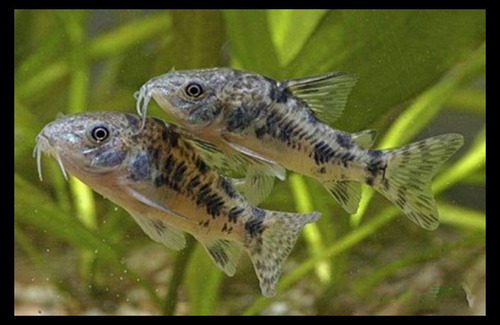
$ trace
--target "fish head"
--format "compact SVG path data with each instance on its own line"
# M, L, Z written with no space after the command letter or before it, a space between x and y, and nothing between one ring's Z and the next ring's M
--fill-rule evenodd
M135 95L137 102L137 110L140 115L145 116L150 98L154 99L160 107L170 115L178 123L189 129L194 129L209 126L224 119L224 116L241 105L251 105L255 104L260 107L271 103L273 99L271 95L277 83L273 80L260 75L228 68L212 68L208 69L169 71L169 73L153 78L144 84Z
M187 70L171 71L165 74L151 79L143 85L139 91L135 94L137 101L137 110L140 115L145 116L151 96L156 101L161 108L180 124L186 126L203 127L209 125L215 121L219 116L223 106L219 96L222 90L228 82L233 78L234 70L225 68Z
M134 115L115 112L91 112L71 115L65 115L46 125L37 136L34 154L37 158L38 171L41 180L41 166L40 157L42 152L54 157L58 162L63 174L67 179L66 169L79 178L101 175L126 168L127 159L133 147L132 136L140 130L140 118Z

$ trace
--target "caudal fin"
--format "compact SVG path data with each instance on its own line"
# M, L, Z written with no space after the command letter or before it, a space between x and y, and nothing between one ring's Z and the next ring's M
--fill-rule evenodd
M281 273L282 265L291 251L304 225L310 222L316 221L320 216L320 212L304 213L290 213L259 210L264 212L263 219L259 218L249 220L249 224L262 224L258 227L263 231L253 232L250 233L247 248L259 281L262 294L268 297L275 295L276 289L276 284Z
M428 230L433 230L437 228L439 224L438 214L434 198L431 189L431 185L432 179L439 167L456 151L463 145L464 141L463 136L458 134L446 134L416 142L400 148L385 150L384 151L387 156L387 166L385 171L383 181L375 183L374 188L402 210L411 220L421 227Z

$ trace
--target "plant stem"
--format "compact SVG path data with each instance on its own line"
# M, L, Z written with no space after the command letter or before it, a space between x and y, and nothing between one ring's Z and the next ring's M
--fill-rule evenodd
M186 239L186 247L181 251L177 255L167 294L165 298L163 310L163 315L173 315L175 311L177 305L178 297L178 290L183 280L185 273L186 266L193 251L195 247L195 239L191 236Z

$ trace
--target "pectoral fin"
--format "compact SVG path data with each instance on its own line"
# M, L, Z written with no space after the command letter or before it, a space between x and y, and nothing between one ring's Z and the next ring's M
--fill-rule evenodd
M150 207L161 211L169 214L172 216L186 220L190 220L190 218L173 210L173 209L142 193L129 186L124 188L128 194L132 196L133 198L146 205Z
M194 147L205 163L216 170L223 175L233 177L245 178L243 183L240 179L238 188L252 205L256 205L264 200L271 192L274 185L274 176L284 181L286 177L286 172L284 168L272 160L246 148L224 140L224 146L228 149L225 150L214 144L195 137L193 135L189 135L186 140Z
M261 174L271 175L278 178L282 181L286 179L286 170L280 165L276 162L270 158L260 154L243 146L236 144L226 140L225 144L232 148L235 151L242 155L242 159L247 161L246 170L250 166L257 166L259 167L254 169Z

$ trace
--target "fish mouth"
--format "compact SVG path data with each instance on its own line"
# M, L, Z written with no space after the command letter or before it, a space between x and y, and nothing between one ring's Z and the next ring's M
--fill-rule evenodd
M33 157L36 158L37 164L37 169L40 181L43 181L41 161L42 152L55 158L59 166L66 181L68 180L68 175L65 168L61 158L61 152L59 148L51 143L50 139L46 137L42 134L39 134L36 139L36 143L33 152Z
M144 84L139 90L134 93L134 97L136 100L136 109L139 116L142 117L142 123L141 127L139 131L140 131L144 128L146 120L148 106L151 99L151 93L153 89L154 88L149 85L149 81L148 83Z
M139 90L134 93L134 97L136 100L136 110L138 114L142 119L142 124L139 132L144 128L146 121L148 107L152 97L164 111L166 111L174 120L178 121L178 117L175 112L177 112L167 96L161 95L168 92L170 90L167 86L159 84L157 78L153 78L141 87Z
M142 86L139 90L134 93L134 97L136 100L136 109L139 116L142 117L142 123L141 127L139 131L141 131L144 127L146 122L147 112L148 107L154 91L166 91L166 87L157 84L156 79L152 79ZM172 105L165 96L161 96L163 97L156 99L161 102L161 106L171 107Z

